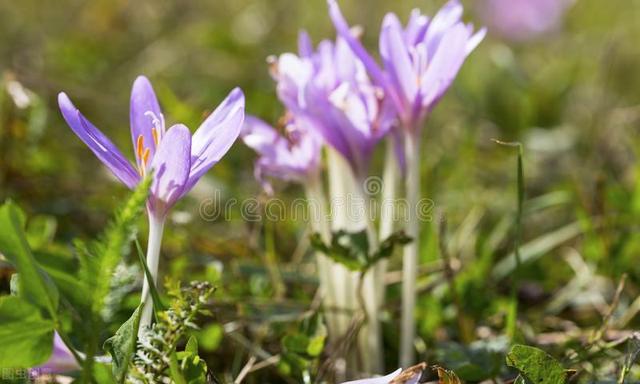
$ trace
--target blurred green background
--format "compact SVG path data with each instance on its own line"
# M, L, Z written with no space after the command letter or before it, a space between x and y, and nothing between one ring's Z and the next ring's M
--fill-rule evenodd
M549 331L562 327L551 320L561 318L581 327L597 326L622 272L630 275L616 314L619 328L633 327L640 285L639 250L640 187L638 157L640 120L640 0L578 0L568 13L561 30L532 42L511 44L491 34L469 58L455 84L426 124L423 137L424 193L449 220L449 250L458 262L457 289L472 333L466 337L457 323L451 293L439 274L428 271L440 258L433 226L425 224L422 260L427 270L421 277L423 292L418 310L420 333L428 346L440 341L477 339L502 329L512 267L508 257L513 248L512 220L515 209L515 152L491 142L491 138L524 143L525 177L528 199L523 233L525 263L520 298L525 337L528 330ZM96 235L126 192L63 122L56 106L56 93L65 90L87 117L117 143L126 155L131 154L128 114L130 86L137 75L145 73L156 87L168 124L182 122L194 129L235 85L245 90L248 112L274 122L282 113L265 60L270 55L296 50L297 32L304 27L315 41L335 37L323 0L126 1L122 0L0 1L0 5L0 199L13 198L31 215L56 216L56 239L63 245L72 238ZM314 291L312 260L306 249L304 224L287 221L274 223L244 222L238 209L231 210L231 219L203 220L200 209L219 191L222 200L264 197L253 175L253 153L238 142L174 211L163 249L163 269L184 280L204 276L220 284L218 322L239 318L257 324L271 321L271 315L305 310ZM364 26L364 40L374 49L380 22L387 11L396 11L404 21L414 6L431 15L443 2L430 0L341 0L342 9L351 23ZM398 286L390 285L386 340L395 350ZM264 271L266 256L274 256L288 290L286 297L274 299L273 275ZM299 187L278 185L280 195L290 198L301 196ZM466 18L480 24L475 11L480 2L466 1ZM279 332L252 328L267 340ZM378 154L371 173L378 173L382 155ZM391 270L399 270L399 258L393 258ZM243 356L239 353L230 366L241 364ZM395 353L388 353L389 365L394 363Z

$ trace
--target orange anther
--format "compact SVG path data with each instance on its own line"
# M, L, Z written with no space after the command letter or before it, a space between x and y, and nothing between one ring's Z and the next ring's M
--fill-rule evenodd
M139 160L142 160L142 158L144 147L144 139L143 135L139 135L137 139L136 146L136 155Z
M159 145L158 144L158 133L156 127L152 128L152 135L155 146Z

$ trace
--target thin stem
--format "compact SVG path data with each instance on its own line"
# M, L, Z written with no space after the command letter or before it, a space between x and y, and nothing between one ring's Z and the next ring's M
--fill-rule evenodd
M416 299L416 273L418 261L419 243L419 224L416 210L418 206L420 195L420 168L419 149L420 143L418 134L407 133L405 137L405 154L407 162L406 189L407 202L409 209L409 215L407 219L406 234L413 239L404 249L403 260L402 309L401 328L400 361L401 366L411 366L415 359L414 347L415 331L415 320L414 316Z
M399 170L400 170L395 151L395 143L392 135L386 141L386 149L383 173L380 207L379 240L381 243L390 236L394 230L394 219L395 211L396 193L399 182ZM377 295L379 308L383 306L385 301L386 285L382 283L385 279L387 271L388 259L382 259L373 268L374 278L377 283L376 286L378 289Z
M164 217L159 218L149 212L149 232L147 250L146 262L153 279L153 285L157 284L158 269L161 245L164 225ZM150 324L153 312L153 303L150 299L150 282L145 277L143 284L142 296L141 299L144 304L143 312L141 316L140 325L141 328Z
M268 217L265 217L264 225L265 237L265 242L264 261L270 278L274 289L275 298L280 301L286 294L286 286L278 268L277 255L275 247L275 223L271 221Z
M319 171L310 175L304 186L307 200L309 216L309 226L312 232L319 233L325 243L330 243L331 233L327 216L327 205L321 177ZM320 252L316 252L316 259L320 284L320 290L323 302L328 307L336 306L338 290L338 283L331 273L331 260L325 255ZM331 332L335 333L338 329L336 316L329 312L327 318L329 326Z

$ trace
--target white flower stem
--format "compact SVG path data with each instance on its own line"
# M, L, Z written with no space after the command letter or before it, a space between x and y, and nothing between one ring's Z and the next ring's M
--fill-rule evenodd
M404 249L403 260L402 305L401 332L400 357L400 365L406 367L414 364L415 314L416 292L416 271L418 262L419 244L419 225L417 212L420 196L420 158L419 154L420 144L419 135L415 133L406 133L405 138L405 154L407 162L406 187L406 200L409 208L406 229L406 234L413 239Z
M371 250L377 249L377 235L370 218L369 205L369 198L366 194L361 180L357 179L346 160L336 151L328 149L328 167L330 186L332 222L332 230L344 229L348 232L355 232L367 230ZM331 269L331 277L335 280L339 279L345 282L344 291L338 291L337 304L343 304L345 309L349 311L359 311L363 308L359 305L357 286L362 283L362 296L365 304L366 318L366 323L358 335L358 348L360 360L363 364L360 370L370 373L381 373L383 369L383 360L381 331L378 316L378 291L376 287L380 282L375 280L374 273L368 273L361 283L360 274L356 272L351 272L341 265L335 264ZM352 316L340 316L345 321L340 325L347 327L352 320Z
M386 149L383 173L380 206L379 240L381 242L388 238L394 231L394 218L396 206L396 193L399 181L399 165L396 156L393 137L389 136L386 140ZM382 259L374 268L374 275L377 283L379 306L384 305L386 287L384 283L388 263L388 259Z
M150 212L149 213L149 229L146 262L152 277L154 286L157 281L158 269L164 224L164 218L159 218ZM153 311L153 302L150 296L150 284L145 274L141 299L144 304L144 306L140 322L140 327L148 326L151 322Z
M321 176L319 172L314 172L307 180L304 186L308 205L309 219L309 228L314 233L319 233L323 241L326 243L330 242L331 234L329 225L326 199ZM336 280L332 277L331 270L333 262L325 255L320 252L316 252L316 259L320 286L320 290L324 304L328 308L333 308L336 306L337 288ZM327 321L331 334L335 333L337 328L337 318L331 311L327 311Z

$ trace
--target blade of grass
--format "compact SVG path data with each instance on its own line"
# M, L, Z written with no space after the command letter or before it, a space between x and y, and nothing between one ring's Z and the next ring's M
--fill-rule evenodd
M154 306L154 316L157 316L157 312L166 310L166 306L164 305L162 301L155 285L153 282L153 278L151 273L148 267L145 259L145 255L139 242L136 237L135 243L140 263L144 269L145 277L149 283L150 292Z

